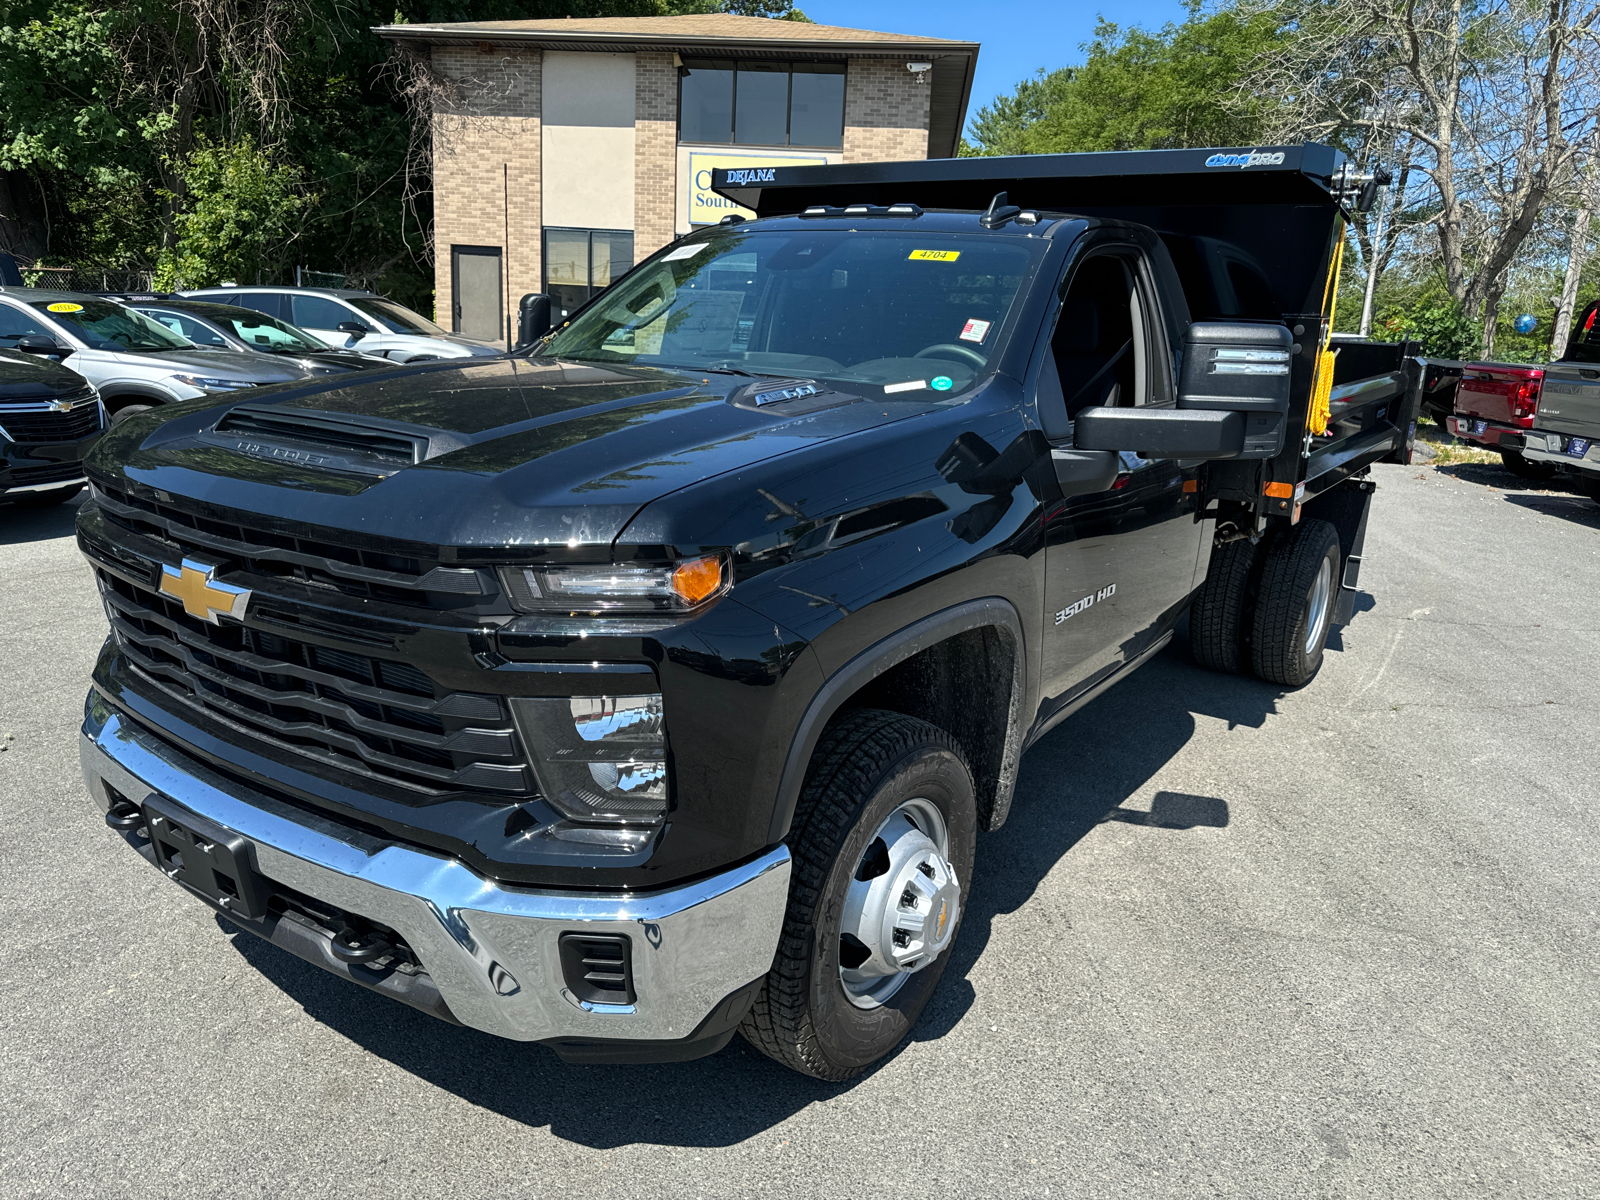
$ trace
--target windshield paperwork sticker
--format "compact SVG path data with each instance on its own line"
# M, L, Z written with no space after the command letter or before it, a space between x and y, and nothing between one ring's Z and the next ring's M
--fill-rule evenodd
M884 393L894 393L925 389L928 385L927 380L910 381L884 385Z
M695 245L683 246L673 250L664 256L663 260L668 262L691 258L707 248L710 243L701 243Z
M913 249L908 256L909 260L924 261L954 262L961 256L959 250Z
M930 385L934 390L943 391L950 390L953 386L953 381L951 377L941 375L935 377L930 381Z
M960 340L982 344L993 322L978 319L969 319L958 336Z
M83 311L83 307L81 304L69 302L58 302L47 305L47 311L54 313L74 313Z

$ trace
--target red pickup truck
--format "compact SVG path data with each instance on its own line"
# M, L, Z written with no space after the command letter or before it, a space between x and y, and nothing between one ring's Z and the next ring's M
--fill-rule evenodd
M1470 363L1465 365L1454 403L1454 414L1446 420L1448 431L1458 438L1499 452L1506 468L1520 478L1533 480L1551 478L1555 472L1550 465L1524 457L1525 432L1534 426L1545 369L1535 366L1494 363Z

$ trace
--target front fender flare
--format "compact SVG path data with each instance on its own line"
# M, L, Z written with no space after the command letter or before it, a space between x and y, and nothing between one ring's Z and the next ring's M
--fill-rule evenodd
M982 627L992 627L1011 642L1013 667L1003 749L992 809L984 825L989 830L1000 828L1009 812L1022 750L1024 697L1026 693L1025 643L1022 621L1013 604L1000 597L984 597L959 604L927 616L877 641L844 664L825 681L805 710L790 745L781 774L768 842L780 842L788 835L808 767L824 728L853 693L897 664L950 637Z

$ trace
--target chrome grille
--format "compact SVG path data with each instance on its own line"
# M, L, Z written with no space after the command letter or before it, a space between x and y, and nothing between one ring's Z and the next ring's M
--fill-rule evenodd
M103 424L101 409L92 392L85 392L61 398L62 402L74 404L65 412L52 409L50 401L0 404L0 429L10 440L20 443L42 443L76 441L100 431Z
M375 776L429 795L460 790L523 794L531 790L531 776L502 697L440 690L422 671L407 663L328 648L229 622L214 626L186 615L181 605L100 570L96 571L110 620L130 668L148 685L181 705L196 708L255 739L341 769Z
M411 555L370 550L305 535L259 528L242 521L211 519L95 482L94 499L111 524L157 540L170 547L175 561L184 556L215 560L220 554L251 574L282 577L329 585L347 594L414 605L429 603L427 593L468 597L482 596L493 591L484 571L443 566L419 554Z

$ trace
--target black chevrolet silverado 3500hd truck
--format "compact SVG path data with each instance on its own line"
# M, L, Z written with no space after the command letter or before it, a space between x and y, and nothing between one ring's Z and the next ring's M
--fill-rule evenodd
M737 1029L770 1057L823 1079L847 1079L899 1044L936 988L969 895L977 834L1004 823L1026 747L1164 646L1184 611L1200 662L1295 687L1316 673L1330 625L1348 617L1371 491L1369 463L1409 460L1418 372L1403 345L1326 350L1346 213L1372 197L1332 149L1314 145L1251 151L1178 151L719 171L716 186L758 217L698 230L654 254L552 332L540 296L523 303L531 345L504 358L302 383L175 405L114 428L88 463L93 491L77 526L112 624L87 703L81 765L98 808L132 848L237 925L352 981L443 1018L585 1061L670 1061L715 1052Z

